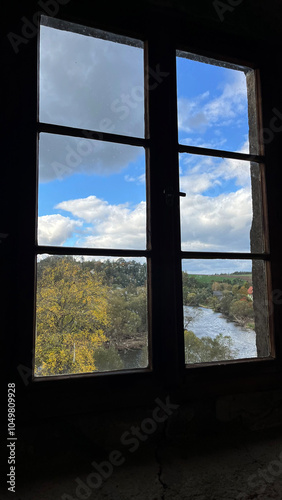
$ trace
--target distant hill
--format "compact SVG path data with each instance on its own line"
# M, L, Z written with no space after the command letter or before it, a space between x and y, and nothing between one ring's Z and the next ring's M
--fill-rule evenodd
M237 273L227 274L216 274L210 275L196 274L192 274L188 273L190 277L194 277L196 279L200 282L205 283L211 283L215 281L218 282L223 281L230 280L231 283L235 281L236 283L238 279L245 281L246 281L251 284L252 282L252 273L236 272Z

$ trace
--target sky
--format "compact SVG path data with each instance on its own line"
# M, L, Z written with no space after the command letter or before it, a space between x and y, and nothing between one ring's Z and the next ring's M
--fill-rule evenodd
M143 148L51 134L41 133L39 143L38 238L39 245L49 245L100 248L146 249L146 214L145 153ZM144 138L143 48L41 26L40 39L40 80L39 113L41 122ZM252 206L249 162L208 157L183 153L179 155L180 186L187 198L181 198L181 250L204 251L249 252ZM179 143L189 145L249 153L246 79L243 72L193 61L183 57L177 57L177 83ZM250 270L250 263L246 261L196 261L184 262L183 269L199 273Z

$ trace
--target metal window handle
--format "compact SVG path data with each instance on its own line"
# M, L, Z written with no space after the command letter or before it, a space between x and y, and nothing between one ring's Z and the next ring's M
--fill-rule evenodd
M166 203L168 206L172 206L173 205L174 197L176 193L175 194L173 190L170 186L169 188L164 189L163 193L165 194L166 199ZM182 192L177 192L178 196L185 197L186 197L186 193Z

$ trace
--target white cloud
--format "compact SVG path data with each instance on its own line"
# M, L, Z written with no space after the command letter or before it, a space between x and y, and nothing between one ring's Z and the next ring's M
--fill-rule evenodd
M189 251L250 251L250 231L252 220L252 203L250 175L250 163L244 161L195 156L180 155L182 174L180 178L180 189L187 194L186 198L181 198L182 249ZM225 182L229 183L225 189Z
M69 217L65 217L59 214L55 214L49 215L42 216L38 218L38 243L41 245L51 245L60 246L64 244L68 238L72 237L74 233L77 228L82 226L82 221L74 220L70 219Z
M250 244L250 231L252 216L252 205L250 179L250 166L248 162L234 160L188 155L183 154L180 158L180 165L182 173L180 177L181 191L187 192L187 197L181 200L182 244L183 250L200 251L248 251ZM134 206L128 203L120 204L112 204L93 195L86 198L72 199L63 201L54 208L70 213L68 218L58 215L40 217L39 234L41 244L63 244L67 239L72 237L75 246L87 247L144 249L146 245L146 205L144 201ZM129 182L139 182L143 180L142 176L132 177L125 179Z
M76 236L74 245L79 247L124 248L141 249L145 248L146 220L146 203L142 202L132 208L126 204L114 205L90 195L89 198L65 201L58 204L56 208L69 212L72 217L79 217L79 221L59 215L44 216L40 218L39 237L41 244L63 244L69 237ZM189 196L181 201L182 249L192 251L249 251L249 234L251 222L252 206L251 194L249 188L241 188L234 193L222 194L213 198L190 192ZM80 227L79 233L76 232L78 227ZM81 229L82 221L84 221L84 225Z
M41 121L94 130L141 136L144 136L144 104L143 49L83 35L42 26L40 35L41 39L40 66L40 117Z
M247 96L245 75L240 72L233 72L233 81L226 83L222 90L221 94L217 97L207 100L210 96L208 92L192 99L188 99L182 96L178 100L178 121L179 129L189 133L197 131L205 132L208 127L217 125L224 126L229 125L241 115L246 112Z
M128 167L130 163L135 161L144 154L143 148L94 140L47 134L43 133L40 137L39 148L39 177L40 182L48 182L57 179L61 180L76 173L107 175L114 173L119 172Z
M146 179L146 178L145 174L142 174L137 177L130 176L126 174L124 178L126 182L133 182L139 184L144 184Z
M110 206L106 201L101 200L95 196L90 196L83 199L75 199L59 203L55 208L61 209L71 213L73 215L81 218L88 223L93 223L99 222L104 219L108 215Z
M193 132L195 128L199 128L205 130L208 124L207 118L203 111L205 104L200 104L209 97L209 93L207 92L200 95L193 99L188 99L184 97L178 97L178 123L179 129L189 133L189 132Z
M248 189L243 188L234 193L222 194L214 198L207 197L200 195L193 195L181 200L182 244L183 250L192 251L203 251L207 250L214 251L249 251L249 234L251 222L252 206L251 194Z
M146 202L140 202L137 206L131 207L127 204L113 205L94 196L89 196L88 198L65 201L57 205L57 208L70 212L74 216L78 217L88 223L87 231L81 237L77 239L76 246L87 247L116 248L125 248L144 249L146 246Z
M44 49L41 53L40 94L40 120L46 122L135 136L144 137L143 50L89 37L43 27L40 34ZM186 155L180 155L181 190L187 192L187 197L181 200L182 237L183 249L199 251L248 251L252 209L249 163ZM146 205L144 201L134 206L127 203L115 205L94 196L63 201L55 207L70 213L68 217L57 214L39 217L39 244L62 245L71 237L75 246L87 247L144 249L146 245ZM57 179L63 179L76 173L96 174L106 176L116 172L120 172L144 153L143 149L124 145L48 134L40 134L40 182L48 182ZM234 72L233 80L225 84L215 97L206 92L192 99L180 96L178 104L179 129L189 134L204 133L213 126L213 137L193 138L193 144L202 147L223 148L226 141L221 135L220 127L239 122L246 110L246 89L245 76L240 72ZM124 175L125 182L140 184L145 183L145 175L132 175ZM232 192L223 193L225 183L233 184ZM240 151L248 152L247 141ZM191 139L186 138L185 142L192 143Z
M237 185L244 186L250 185L250 164L245 161L229 159L225 159L227 160L222 161L220 165L217 170L217 176L225 180L234 179Z
M203 141L203 138L194 137L196 138L187 137L181 140L181 144L186 145L192 145L200 148L215 149L224 149L224 146L227 141L227 139L222 137L217 137L216 139L204 140ZM217 130L214 130L214 133L216 137L217 135Z
M209 250L212 251L249 251L250 247L250 241L249 236L252 217L252 202L250 189L246 187L233 192L212 197L190 192L188 197L181 200L182 246L184 250L199 251Z
M250 163L242 160L226 159L216 158L204 156L200 156L185 154L180 154L180 165L182 173L180 178L181 190L191 193L203 193L207 190L218 185L222 185L224 181L233 181L234 186L243 187L250 187ZM241 147L245 149L245 144Z
M62 125L125 135L144 137L144 99L143 50L139 48L42 26L41 31L40 76L40 121ZM140 155L141 148L138 148L64 136L41 134L40 147L40 182L64 178L76 172L106 174L119 171L126 167Z

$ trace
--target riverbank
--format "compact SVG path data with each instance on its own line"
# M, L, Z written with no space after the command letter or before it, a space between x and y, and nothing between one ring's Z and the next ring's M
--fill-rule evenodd
M243 320L235 319L236 320L229 318L231 317L227 315L222 312L219 313L223 316L222 317L228 321L232 322L241 327L250 329L254 331L255 331L255 323L249 321L249 318L245 320L241 319ZM212 310L214 312L218 312L213 309L213 308L203 304L199 304L199 306L188 306L196 308L199 307Z
M196 306L184 306L184 325L185 323L185 317L189 317L189 322L185 329L191 330L198 338L207 337L214 339L220 334L230 337L232 341L233 348L237 351L236 355L236 359L257 357L256 342L256 336L254 331L246 326L240 325L223 316L222 313L213 311L211 308Z
M113 339L113 338L108 340L108 345L111 346L115 347L115 348L118 352L122 352L130 350L139 350L143 348L144 346L148 345L148 334L149 333L145 332L141 334L137 334L131 337L127 337L122 339Z

